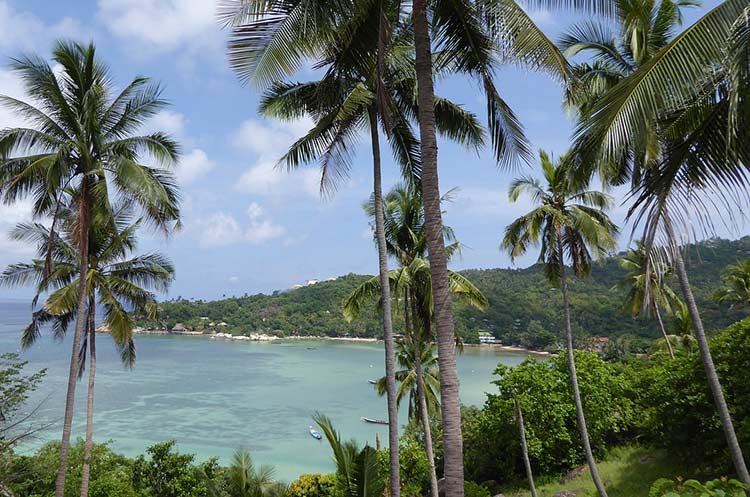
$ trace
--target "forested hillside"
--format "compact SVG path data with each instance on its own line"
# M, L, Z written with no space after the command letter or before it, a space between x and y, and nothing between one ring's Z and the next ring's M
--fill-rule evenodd
M226 330L236 334L245 334L258 331L282 333L286 335L313 335L378 337L382 331L374 303L361 319L348 324L341 314L341 303L349 293L370 276L349 274L335 280L270 295L262 294L233 297L211 302L179 299L161 303L162 321L169 327L181 322L189 329L202 330L210 324L227 323ZM456 311L457 328L467 342L476 342L479 331L488 331L506 343L542 348L556 342L561 325L561 298L559 289L549 288L539 267L515 270L507 269L467 270L461 272L483 291L489 300L490 306L484 313L458 304ZM623 291L615 287L624 275L616 256L596 265L591 278L572 282L571 299L573 324L579 337L632 335L643 338L657 337L656 323L633 319L621 313ZM700 243L689 251L691 279L705 317L707 328L711 330L724 327L746 315L719 307L712 298L720 282L721 273L727 265L750 257L750 236L734 241L716 239Z

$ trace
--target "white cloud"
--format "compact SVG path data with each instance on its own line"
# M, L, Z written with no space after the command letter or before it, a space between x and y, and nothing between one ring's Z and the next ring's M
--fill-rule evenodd
M221 39L216 19L216 3L210 0L98 0L98 16L107 27L116 36L159 51L168 51L188 46L196 48L210 46L217 47L221 45Z
M26 95L21 81L16 74L8 70L0 70L0 95L5 95L22 100L26 100ZM23 126L26 122L17 113L3 106L0 106L0 128Z
M49 25L35 15L29 12L15 10L7 1L0 1L0 49L5 51L12 50L19 50L24 51L45 48L51 40L62 37L80 36L83 29L79 22L66 16L56 23Z
M184 114L168 110L162 110L150 118L143 127L142 133L164 132L168 134L184 147L189 147L196 142L185 132L189 121ZM216 162L210 159L205 151L199 148L192 148L189 153L183 155L176 169L176 175L182 184L186 185L205 175L216 167Z
M21 255L29 255L33 254L35 247L29 244L14 241L9 238L8 233L17 223L30 221L32 218L32 202L29 198L10 205L0 204L0 255L11 255L14 257ZM11 262L15 262L15 260L7 260L0 257L0 262L4 265Z
M237 283L239 281L239 277L237 276L230 276L228 279L229 282L232 283Z
M254 202L248 206L246 213L247 217L247 222L240 222L231 214L224 212L217 212L198 222L201 233L198 243L205 248L217 247L241 243L249 243L255 245L260 245L283 236L287 233L286 228L275 223L266 213L264 207Z
M278 160L287 150L289 146L312 127L312 122L306 119L288 123L270 120L263 122L251 119L243 122L239 129L232 134L229 141L238 150L255 154L256 162L242 174L236 185L237 190L242 192L268 196L275 195L294 195L303 194L315 197L319 196L320 188L320 171L313 165L290 172L276 166Z
M182 157L176 169L176 174L180 182L184 185L188 184L199 178L204 176L216 167L216 162L209 159L206 153L200 149L194 149L189 153Z
M161 110L149 119L144 127L144 131L148 133L163 132L170 134L173 138L182 140L184 138L187 121L186 117L181 113L168 110Z

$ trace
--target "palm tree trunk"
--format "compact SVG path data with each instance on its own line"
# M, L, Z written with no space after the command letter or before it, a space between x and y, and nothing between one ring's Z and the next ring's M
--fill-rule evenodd
M378 249L379 273L381 288L385 353L386 385L389 428L390 480L390 497L400 497L400 471L399 456L398 411L396 395L395 366L395 357L392 321L391 298L388 269L388 259L385 236L380 153L377 115L371 108L368 113L370 123L373 159L375 216L375 231Z
M55 487L55 497L64 497L65 482L67 473L75 395L75 390L78 373L78 357L81 339L86 325L87 287L88 258L89 208L88 180L84 177L81 187L79 210L79 272L80 278L75 330L73 339L66 398L60 453L60 464L56 478Z
M417 395L419 403L419 412L423 428L423 432L425 440L425 451L430 467L430 481L431 497L439 497L439 491L438 480L436 470L430 422L426 399L423 370L421 362L421 344L429 340L431 334L428 330L429 324L429 316L422 325L422 333L415 333L418 325L414 325L415 331L412 335L412 342L414 347L415 361L415 366L417 381ZM405 293L405 316L408 318L410 308L414 323L418 323L415 291L408 289ZM409 319L404 320L408 323Z
M90 463L93 441L93 423L94 393L96 362L96 352L95 341L96 337L95 322L95 300L92 294L89 299L88 325L89 339L89 373L86 420L86 438L85 443L81 477L81 497L88 497L90 473Z
M600 497L608 497L604 486L599 475L591 447L578 384L573 345L572 329L570 320L568 288L566 277L566 270L563 262L562 249L560 249L560 265L561 285L563 294L564 312L564 316L566 331L567 352L568 358L570 377L579 429L588 465L590 469L591 475Z
M425 453L430 464L430 495L433 497L439 497L440 493L437 480L437 472L435 468L435 453L432 447L432 429L430 426L430 415L427 409L427 399L425 395L424 378L422 371L422 345L430 336L426 333L421 334L417 332L417 325L415 324L412 336L412 343L414 346L414 370L416 371L417 383L417 398L419 401L419 413L422 423L422 430L424 433L424 447ZM414 316L414 323L418 323L417 316L417 308L415 303L416 299L406 291L404 296L406 301L404 306L405 316L405 322L409 323L408 316L409 304L411 304L412 315Z
M426 455L430 466L430 485L432 497L439 497L438 481L436 472L434 454L429 416L426 399L423 374L421 359L421 349L416 341L415 344L415 365L417 385L417 393L419 401L419 410L424 434Z
M537 494L534 482L532 468L530 462L528 451L526 435L522 411L518 397L514 396L517 418L519 429L519 438L520 436L522 455L532 497L537 497Z
M420 145L422 164L422 186L428 251L429 255L435 318L437 329L438 354L440 373L443 432L445 493L451 497L464 497L464 474L458 375L457 371L453 315L444 242L437 163L437 146L434 107L434 89L432 75L432 56L426 0L414 0L412 10L415 38L415 63L418 92L418 116L420 131Z
M693 323L693 328L704 368L717 411L719 416L735 470L740 480L750 487L750 478L743 454L737 438L730 413L711 354L709 345L700 314L690 284L684 261L669 221L666 224L670 241L674 254L676 269L681 288L683 292L688 310ZM750 490L746 492L750 495Z
M666 332L664 324L661 315L658 304L654 303L654 307L655 313L657 317L661 332L667 346L668 351L671 359L675 359L675 356L672 345Z

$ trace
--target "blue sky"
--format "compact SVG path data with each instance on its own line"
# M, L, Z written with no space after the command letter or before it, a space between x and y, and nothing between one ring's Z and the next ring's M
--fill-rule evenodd
M54 39L62 37L95 42L100 56L109 64L118 86L139 74L159 80L172 106L150 121L147 127L171 132L183 145L184 155L176 172L183 189L184 230L167 240L143 231L140 251L161 251L172 257L178 272L169 297L211 298L284 289L309 279L323 279L348 273L374 273L378 265L366 218L360 207L371 191L370 155L366 140L359 143L351 178L331 200L321 199L317 190L317 174L315 166L290 175L272 167L285 148L306 130L309 123L288 123L265 120L257 115L258 90L241 86L227 65L224 50L225 35L215 21L215 0L82 0L78 1L0 0L0 54L5 58L32 50L46 56ZM441 141L439 169L442 190L458 187L455 200L446 206L446 219L467 248L453 264L455 269L511 266L509 258L498 250L503 227L529 206L523 202L508 204L506 187L515 174L498 170L488 152L479 155L452 144ZM510 66L497 73L496 84L524 123L533 146L560 153L567 149L572 125L560 107L561 89L545 76ZM30 258L30 248L10 242L5 235L10 227L29 216L27 203L0 207L0 266ZM480 89L468 80L453 78L440 83L437 91L484 117ZM535 11L534 18L553 38L576 19L571 16ZM0 70L0 94L24 97L17 78L3 66ZM386 152L384 187L397 183L399 174ZM21 124L15 116L0 108L0 128ZM30 292L0 289L0 297L24 297ZM694 9L686 14L686 22L692 22L702 10ZM616 207L612 216L621 223L625 208ZM520 267L532 263L533 256L517 261Z

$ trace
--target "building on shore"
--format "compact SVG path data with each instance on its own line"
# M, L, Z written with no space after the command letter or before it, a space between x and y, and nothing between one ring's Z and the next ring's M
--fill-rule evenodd
M479 337L479 343L482 344L498 344L501 342L490 333L488 332L480 332L478 333Z

